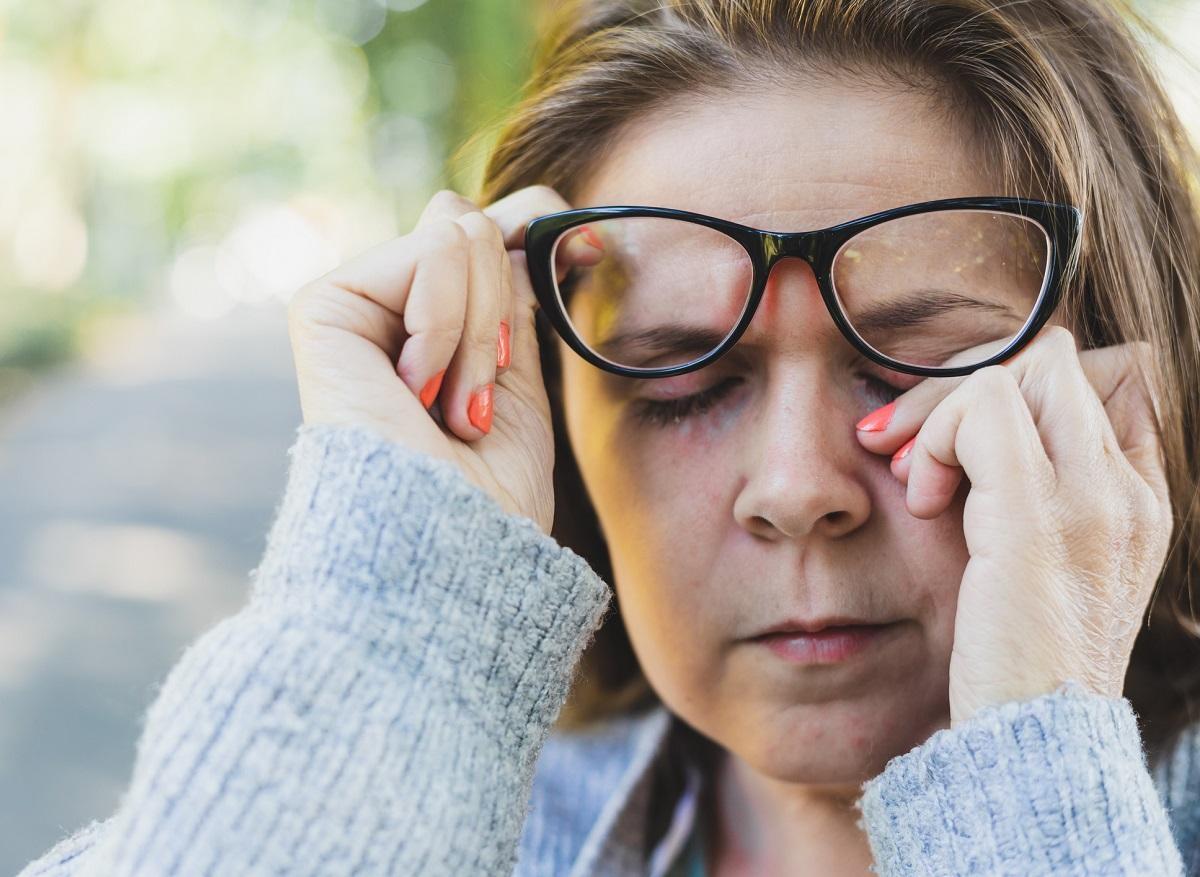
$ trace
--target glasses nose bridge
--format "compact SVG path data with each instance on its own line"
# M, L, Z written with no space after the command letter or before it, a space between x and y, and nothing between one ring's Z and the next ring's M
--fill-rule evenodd
M788 233L766 232L763 238L763 249L766 261L766 267L768 271L781 259L791 257L803 259L815 270L820 246L820 235L818 231Z

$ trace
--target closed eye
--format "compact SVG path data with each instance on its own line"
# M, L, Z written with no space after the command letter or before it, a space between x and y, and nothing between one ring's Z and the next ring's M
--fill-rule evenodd
M632 413L638 423L651 426L667 427L701 415L714 407L739 384L743 382L742 378L736 376L727 378L702 391L678 398L658 400L652 399L643 399L635 401ZM868 392L881 406L894 400L908 390L890 384L871 375L860 375Z
M634 416L639 423L656 426L665 426L679 423L684 419L703 413L712 407L743 380L739 377L729 377L706 389L696 393L678 398L661 400L645 399L638 400L633 410Z

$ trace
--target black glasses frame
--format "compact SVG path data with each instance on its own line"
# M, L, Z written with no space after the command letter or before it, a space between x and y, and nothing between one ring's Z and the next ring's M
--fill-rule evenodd
M529 275L541 308L566 344L592 365L616 375L639 378L670 377L703 368L730 350L749 326L763 296L770 269L782 258L797 257L810 264L828 312L843 335L864 356L883 367L906 374L937 377L960 376L1007 359L1026 345L1049 319L1061 296L1067 258L1077 247L1082 225L1082 211L1072 205L1015 197L964 197L926 201L889 209L821 229L797 232L769 231L702 214L672 208L645 206L609 206L573 209L540 216L528 222L524 233ZM878 352L857 334L843 312L833 288L831 276L834 258L844 243L865 230L891 220L924 213L965 209L1016 214L1040 224L1050 241L1046 276L1029 321L1007 346L983 362L968 366L930 367L902 363ZM644 368L619 365L593 352L574 331L556 289L552 257L555 242L563 232L580 225L622 216L667 218L692 222L720 231L740 244L752 260L753 276L747 304L737 324L714 350L693 361L675 366Z

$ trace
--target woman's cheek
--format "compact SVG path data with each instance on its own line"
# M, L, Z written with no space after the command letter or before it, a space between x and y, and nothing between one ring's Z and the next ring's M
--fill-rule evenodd
M943 514L932 520L918 519L909 514L904 504L903 494L889 506L889 513L899 529L900 551L907 568L905 579L915 591L905 597L919 617L935 650L948 662L953 641L958 595L963 574L970 557L962 526L963 507L970 485L964 481L955 499Z
M710 411L702 415L664 426L643 426L630 433L636 446L628 456L633 468L630 488L642 494L641 501L653 503L657 514L669 514L677 527L698 525L705 522L691 519L698 515L710 518L717 507L714 493L724 481L723 474L738 466L738 418L725 412Z

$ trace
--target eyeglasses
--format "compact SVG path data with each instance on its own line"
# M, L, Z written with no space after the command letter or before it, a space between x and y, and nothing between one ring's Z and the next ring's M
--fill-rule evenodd
M960 376L1007 359L1029 342L1049 318L1059 300L1068 259L1078 244L1083 214L1074 206L1021 198L973 197L928 201L890 209L822 229L796 232L768 231L701 214L666 207L610 206L567 210L534 218L525 229L525 246L530 279L542 310L567 345L589 363L612 374L640 378L670 377L703 368L730 350L749 326L762 299L770 269L782 258L798 257L810 265L829 315L844 337L866 358L897 372L926 376Z

